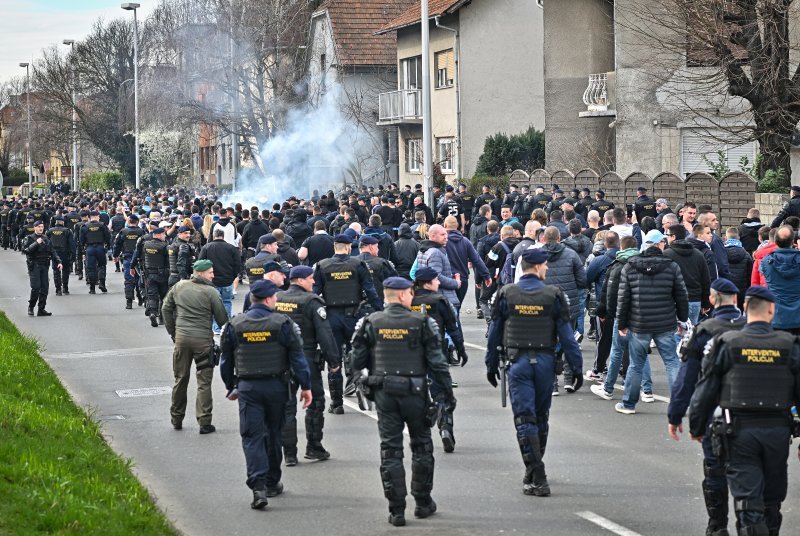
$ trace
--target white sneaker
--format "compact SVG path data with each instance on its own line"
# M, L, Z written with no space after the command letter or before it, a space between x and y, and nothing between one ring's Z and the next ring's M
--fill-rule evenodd
M601 382L603 378L603 376L599 373L595 372L591 370L588 370L584 375L584 379L588 381Z
M628 415L632 415L636 413L635 409L631 409L627 408L620 402L615 405L615 411L622 414Z
M647 392L641 391L640 394L640 398L642 402L649 403L653 403L656 401L652 392Z
M601 385L591 385L590 388L591 392L605 400L613 400L613 393L609 393L605 391L604 387Z
M651 339L650 342L650 347L651 349L655 349L657 346L655 340Z

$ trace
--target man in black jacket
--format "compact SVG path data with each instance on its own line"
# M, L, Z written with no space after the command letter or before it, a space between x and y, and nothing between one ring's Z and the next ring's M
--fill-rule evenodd
M212 282L219 293L229 317L232 317L233 283L243 268L238 248L226 242L224 229L216 228L213 233L213 240L202 248L198 256L198 260L209 259L214 267L214 277ZM214 331L219 332L221 327L214 323Z
M680 268L687 291L689 318L694 325L698 324L700 311L710 309L709 295L711 283L705 258L702 253L686 241L686 229L680 224L674 224L664 231L670 247L664 251L664 256L669 258L676 262Z
M28 270L31 288L28 311L28 316L34 316L33 309L38 300L38 311L37 316L51 316L52 313L45 310L49 288L49 270L51 259L56 263L56 267L61 270L63 266L57 252L53 248L51 240L44 233L44 223L40 221L34 221L34 234L28 235L22 244L22 251L27 257Z
M760 244L758 233L759 229L764 225L760 219L760 211L755 208L748 209L747 217L742 220L739 229L740 239L742 243L742 247L752 256Z
M419 251L420 247L419 242L413 239L413 234L409 225L404 223L398 227L398 240L394 242L397 261L395 264L395 268L400 276L410 280L410 271Z
M677 375L679 365L674 334L677 326L682 330L688 329L688 297L680 268L675 262L664 256L665 236L657 230L650 230L642 243L646 250L639 256L631 259L621 272L617 313L619 335L625 337L631 332L629 349L630 353L630 363L626 377L623 401L615 405L615 410L624 414L633 414L639 398L642 372L651 338L655 341L667 372L669 390Z

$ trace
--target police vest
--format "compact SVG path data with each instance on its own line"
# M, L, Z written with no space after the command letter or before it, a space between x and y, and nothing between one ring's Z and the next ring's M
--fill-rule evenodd
M504 286L501 290L506 300L509 315L504 327L503 345L507 348L517 349L521 351L532 350L553 349L557 343L556 324L554 316L554 307L556 299L561 295L560 289L552 284L533 291L527 291L515 284Z
M144 263L145 269L150 272L159 272L165 270L168 264L165 252L167 248L166 242L159 240L149 240L143 244Z
M795 337L788 333L777 331L765 334L744 333L740 331L723 333L718 337L718 341L725 344L725 350L732 366L722 378L722 389L719 405L724 409L753 411L754 412L765 411L772 412L789 409L792 405L794 379L789 364Z
M294 292L284 291L278 293L277 301L275 307L275 311L287 315L300 327L304 350L309 350L314 351L317 347L317 341L315 327L313 322L305 312L310 308L313 309L313 313L316 314L316 310L324 305L321 298L312 292Z
M66 216L65 222L68 228L72 230L81 223L81 217L77 214L71 214Z
M7 224L9 217L10 210L6 209L2 209L4 210L0 210L0 223L5 224Z
M610 202L603 199L597 201L591 205L591 209L596 210L601 217L609 210L613 210L615 208L613 203Z
M383 312L376 312L367 317L370 324L373 328L376 340L372 349L373 363L373 373L377 375L422 376L427 374L427 366L422 339L422 331L426 323L425 316L410 311L401 317Z
M26 235L34 234L35 230L34 227L35 226L31 223L25 225L21 228L20 235L23 237L28 236Z
M252 319L246 314L237 315L230 322L238 343L234 353L235 374L240 378L256 378L281 375L289 370L289 362L287 350L278 340L282 325L288 320L287 316L274 312L267 317L258 319Z
M28 255L28 260L37 264L48 264L51 258L52 245L45 235L37 235L32 231L26 239L25 247L39 238L43 238L43 243L38 247L34 253Z
M385 263L383 258L374 256L367 256L362 254L359 258L364 261L368 268L376 291L381 302L384 300L383 276L383 268Z
M412 301L411 308L412 311L428 316L434 320L438 326L440 338L444 341L445 329L445 320L441 313L440 303L445 302L446 306L449 306L448 299L438 292L432 292L423 294L415 295Z
M739 318L734 320L729 320L718 318L711 318L700 323L695 329L693 336L697 340L704 336L707 342L716 336L729 331L738 331L747 323L744 315ZM702 353L698 356L699 360L703 358Z
M62 251L66 251L68 248L68 229L61 226L57 226L50 229L47 234L51 241L52 245L55 250Z
M264 278L265 271L264 266L268 261L277 261L279 256L276 254L270 254L266 256L256 259L255 257L248 259L245 263L245 268L249 283L252 284L256 281L261 280Z
M34 221L43 221L43 217L44 213L41 209L35 209L30 212L30 215L33 217Z
M641 218L649 216L653 217L657 217L657 212L655 206L655 202L647 196L643 196L636 201L635 205L637 216L637 218Z
M110 221L111 225L111 229L113 233L117 233L121 231L125 226L125 221L124 217L114 216Z
M328 307L353 307L358 306L361 300L361 287L357 271L362 261L352 256L343 260L335 257L319 261L318 268L325 282L323 289L323 297Z
M179 250L180 246L179 241L176 240L175 242L167 247L168 261L170 274L178 275L177 259L178 261Z
M137 227L129 227L121 231L122 243L121 251L123 255L131 255L135 250L138 239L144 234L143 230Z
M536 208L545 209L550 202L553 201L551 197L545 194L538 194L533 197L533 202Z
M86 226L87 230L85 242L87 245L98 244L103 244L104 242L103 224L100 222L91 222Z

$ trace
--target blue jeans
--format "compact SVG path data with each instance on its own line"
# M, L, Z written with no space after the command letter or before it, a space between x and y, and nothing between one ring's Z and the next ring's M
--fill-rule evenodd
M585 325L584 326L585 319L586 305L587 289L579 289L579 299L578 297L579 305L579 312L577 320L577 326L576 328L579 333L583 335L586 332L584 331Z
M227 312L229 318L232 318L233 285L221 287L217 287L217 290L222 300L224 307ZM218 332L221 328L214 320L213 325L213 330Z
M701 311L701 302L690 301L688 304L688 318L692 323L695 327L699 322L699 315ZM676 344L679 344L682 336L677 334L675 336L676 340Z
M619 335L618 323L616 319L613 324L612 339L612 343L607 366L607 373L604 384L604 390L608 393L613 393L616 380L622 367L623 355L626 349L629 349L629 345L631 337L631 331L625 338ZM652 392L652 386L651 371L649 361L646 359L640 380L642 390L646 392ZM628 377L630 373L630 367L629 365Z
M642 376L642 371L647 359L647 352L652 338L655 342L665 366L669 391L671 392L672 386L677 376L679 365L674 334L672 330L659 333L629 333L629 348L630 364L626 375L623 399L623 405L629 409L634 409L639 397L639 386Z

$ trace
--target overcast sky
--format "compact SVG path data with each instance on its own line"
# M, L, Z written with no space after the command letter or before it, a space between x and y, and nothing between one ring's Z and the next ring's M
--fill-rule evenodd
M132 12L123 11L119 6L122 2L113 0L0 0L0 81L4 81L14 76L24 75L24 69L19 67L18 63L34 61L41 55L41 50L55 44L60 44L65 39L79 40L87 35L93 23L101 17L107 20L124 16L132 17ZM140 21L150 13L158 3L158 0L138 0L142 7L137 11Z

